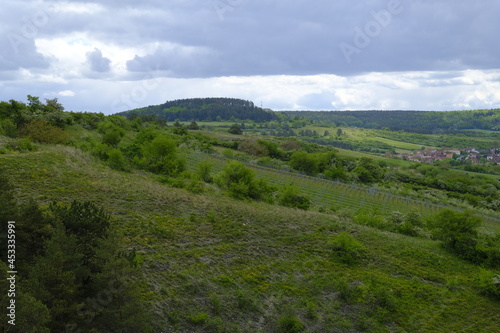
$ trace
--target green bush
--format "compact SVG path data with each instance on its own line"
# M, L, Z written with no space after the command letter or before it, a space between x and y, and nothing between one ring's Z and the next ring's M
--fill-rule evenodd
M116 149L112 148L114 149L109 150L107 154L108 155L108 159L107 161L109 166L113 169L121 171L128 171L129 169L127 161L123 154L120 150Z
M18 134L17 127L10 119L5 119L1 121L0 122L0 135L4 135L13 138L17 137Z
M500 300L500 274L496 274L493 272L485 270L481 270L477 277L476 282L482 294L490 297L495 298Z
M278 204L288 207L297 208L305 210L309 209L311 205L311 201L306 195L300 194L298 188L291 186L286 186L283 190L278 197Z
M434 237L442 241L443 246L452 252L466 259L473 260L476 256L476 248L478 233L478 228L482 223L482 219L479 217L474 215L471 211L459 212L447 209L441 211L435 215L428 225L432 230Z
M35 142L43 143L56 144L60 144L66 142L68 138L66 132L60 128L49 124L42 120L34 120L29 123L22 128L21 132L22 136L26 137Z
M276 332L279 333L299 333L304 331L305 327L296 316L287 315L278 319L277 328Z
M233 124L228 131L231 134L239 135L243 134L243 132L241 128L236 124Z
M366 248L350 234L343 232L336 236L328 243L328 247L332 250L334 256L339 260L344 263L348 264L352 264L364 257L366 252Z
M168 175L175 175L185 171L185 160L179 157L177 153L177 145L174 139L167 135L161 135L156 137L150 142L144 144L142 151L143 158L139 163L143 165L147 169L153 172Z
M290 166L295 170L304 172L313 175L318 174L319 162L315 155L300 151L299 152L295 152L291 155L290 162Z
M26 138L21 138L23 139L17 139L16 141L9 143L9 146L12 150L24 153L24 152L28 152L35 151L36 147L30 139Z
M202 180L207 183L211 183L213 180L213 178L211 174L213 168L213 164L207 161L202 161L198 166L198 174L201 179Z
M217 176L215 180L218 186L228 191L229 195L237 199L258 199L263 200L268 199L270 194L274 189L263 180L256 180L254 171L246 167L243 163L235 161L231 161L226 164L221 172Z
M104 143L109 145L114 146L118 145L122 138L122 136L119 131L112 130L103 134L102 141Z

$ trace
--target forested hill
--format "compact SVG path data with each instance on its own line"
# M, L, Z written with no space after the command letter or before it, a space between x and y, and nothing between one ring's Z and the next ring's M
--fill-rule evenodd
M423 133L431 133L437 131L452 131L470 129L495 130L500 130L500 109L492 110L462 111L439 112L417 111L322 111L318 112L306 111L288 111L280 112L292 118L301 117L311 120L316 123L321 123L334 124L338 126L348 126L364 128L372 128L376 129L387 128L394 130L402 130L410 132Z
M136 109L119 113L120 115L129 117L135 115L139 116L152 115L164 120L171 121L179 120L180 121L205 121L228 120L252 120L258 122L264 122L278 119L277 115L271 111L267 111L261 108L255 106L253 102L234 98L194 98L190 99L184 99L169 101L163 104Z

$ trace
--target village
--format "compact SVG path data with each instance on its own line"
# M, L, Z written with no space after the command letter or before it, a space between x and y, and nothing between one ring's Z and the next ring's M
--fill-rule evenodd
M478 164L493 163L500 165L500 148L496 148L484 150L473 148L469 148L465 149L426 149L417 151L410 154L406 153L394 155L394 156L405 160L414 161L425 163L434 163L434 162L448 159L452 159L466 163Z

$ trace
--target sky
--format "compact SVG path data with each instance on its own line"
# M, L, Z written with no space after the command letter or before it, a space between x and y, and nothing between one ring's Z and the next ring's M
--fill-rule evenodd
M438 111L500 108L500 45L498 37L500 30L500 1L496 0L265 0L105 0L101 1L3 0L0 15L0 99L25 101L28 94L45 99L57 98L67 110L97 112L109 114L177 99L201 97L227 97L251 100L257 105L275 110L432 110Z

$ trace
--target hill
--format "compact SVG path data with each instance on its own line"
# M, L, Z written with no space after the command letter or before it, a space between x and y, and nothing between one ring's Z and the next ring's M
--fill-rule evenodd
M261 122L279 119L272 111L266 110L255 106L253 102L231 98L193 98L191 99L184 99L169 101L160 105L146 107L118 113L120 115L135 118L133 117L151 115L167 121L194 121L241 120L252 120L256 122Z
M499 181L496 175L483 176L448 167L393 160L357 152L352 155L296 138L258 135L268 125L249 122L243 134L228 134L229 122L200 123L199 130L189 130L180 123L170 127L160 122L97 114L67 113L32 98L30 106L20 102L0 103L0 249L0 287L4 290L15 288L16 293L2 293L0 302L5 310L14 298L16 307L8 313L16 318L16 331L29 332L319 332L494 332L500 324L500 290ZM275 131L278 124L284 134L288 119L268 124ZM2 320L1 331L12 332L12 327ZM16 268L15 287L7 272ZM15 259L9 246L15 234Z
M54 200L70 203L71 199L96 201L112 214L114 223L125 235L124 244L137 250L140 257L144 303L154 318L150 332L302 332L306 330L312 332L388 332L398 330L435 332L469 330L479 332L492 332L500 323L498 316L500 304L477 293L475 284L480 272L477 267L449 254L435 241L416 238L376 230L333 215L302 211L261 203L244 202L211 194L194 195L187 191L159 184L151 178L138 174L126 174L107 169L88 156L73 148L46 147L35 153L1 156L2 165L18 188L19 199L35 197L47 204ZM351 235L364 249L352 263L338 259L332 242L340 235Z
M416 111L303 111L286 111L280 112L291 118L297 117L301 117L312 120L316 123L336 124L338 126L344 126L377 129L381 129L386 128L395 131L401 130L418 133L431 133L447 131L453 131L469 129L492 130L500 130L500 109L493 110L460 111L440 112Z

